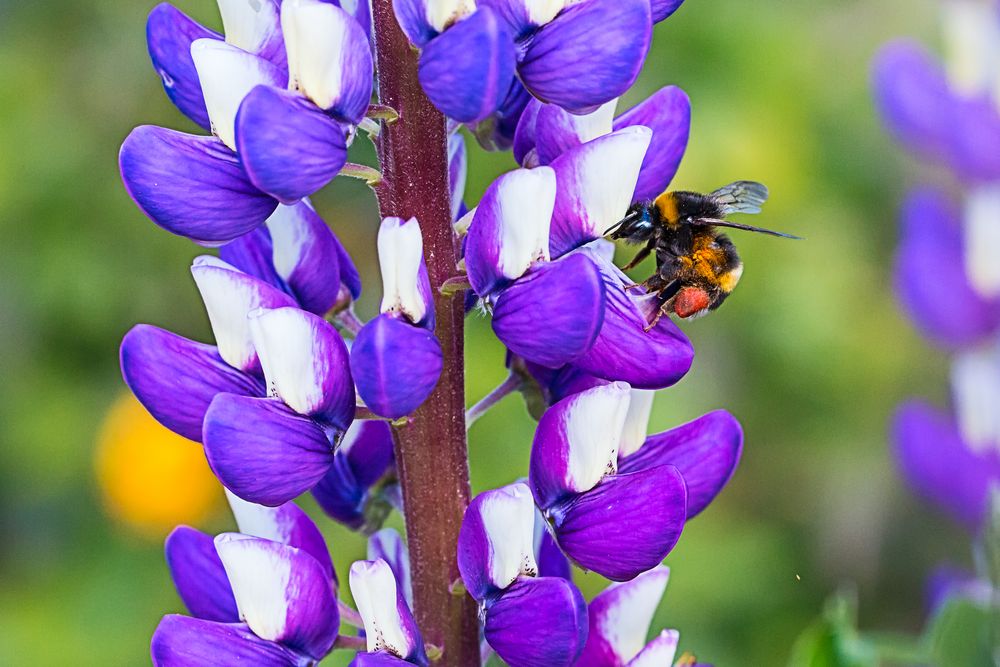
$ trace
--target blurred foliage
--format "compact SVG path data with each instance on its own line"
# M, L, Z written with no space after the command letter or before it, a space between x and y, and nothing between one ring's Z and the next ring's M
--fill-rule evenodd
M746 234L736 239L748 266L739 290L718 313L684 326L698 350L693 369L682 382L658 396L651 425L656 432L723 406L739 417L747 430L744 460L732 483L710 510L691 524L668 561L673 578L653 627L678 627L683 648L718 666L783 664L799 635L843 581L856 583L861 628L917 633L923 625L923 579L941 559L966 564L968 537L914 500L897 479L886 443L886 418L900 398L917 393L942 402L945 396L946 361L915 334L895 307L889 284L897 202L908 183L947 178L911 164L885 136L872 112L867 81L869 59L883 41L900 33L935 38L938 11L933 0L690 1L658 29L642 78L622 103L624 109L665 84L680 84L693 99L694 115L690 146L676 185L705 191L740 177L762 180L773 193L760 223L806 236L800 243ZM187 266L200 249L155 227L130 202L119 182L115 156L125 134L140 122L194 130L168 103L145 55L143 20L154 2L59 0L37 3L0 1L0 454L0 664L132 665L148 661L148 638L162 614L181 610L163 562L161 544L106 518L93 472L99 423L123 388L117 369L117 344L132 323L150 322L203 341L211 335ZM524 475L533 427L519 398L510 397L475 425L471 433L473 484L478 492ZM367 287L358 311L371 316L380 290L373 254L377 212L364 185L343 178L314 199L356 259ZM503 351L479 316L468 319L468 395L471 403L503 379ZM472 153L468 200L474 203L492 178L513 165L509 155ZM320 517L339 571L365 552L361 539ZM220 23L211 0L183 0L178 6L211 26ZM606 583L587 574L578 580L589 598ZM198 526L209 531L232 528L225 515ZM371 148L359 140L354 160L372 163ZM176 494L192 492L179 481Z

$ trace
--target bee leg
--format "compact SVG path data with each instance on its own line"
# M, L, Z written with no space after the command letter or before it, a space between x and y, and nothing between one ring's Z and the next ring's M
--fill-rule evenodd
M660 306L656 314L653 319L648 325L644 327L644 332L648 332L654 328L665 314L667 314L670 308L669 301L664 301Z
M651 239L635 256L630 262L621 268L622 271L630 270L636 266L649 256L655 246L655 240Z

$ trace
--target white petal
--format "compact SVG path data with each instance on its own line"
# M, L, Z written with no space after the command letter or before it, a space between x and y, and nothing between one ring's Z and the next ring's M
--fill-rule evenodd
M225 533L215 537L216 548L229 579L241 618L245 620L253 632L263 639L274 640L281 638L285 632L288 603L286 596L291 574L291 562L275 549L263 549L259 540L241 534Z
M643 648L649 627L665 590L669 577L669 569L664 566L658 566L628 582L611 585L596 597L590 606L596 623L592 626L611 646L615 653L625 663L637 655ZM657 665L671 665L668 660Z
M668 667L673 664L679 639L679 633L675 630L664 630L652 641L632 660L628 662L627 667Z
M575 3L573 0L532 0L523 0L526 8L526 14L531 24L538 26L544 25L552 20L566 5Z
M191 43L191 53L200 81L213 131L229 148L236 150L234 124L236 113L244 97L257 85L279 85L281 77L274 65L267 61L229 44L215 39L198 39Z
M500 248L499 267L504 276L515 278L523 274L534 261L549 259L548 238L556 191L556 180L554 171L548 167L539 167L535 169L518 169L505 174L497 189L497 214L500 220Z
M988 92L997 74L997 59L1000 54L1000 23L997 18L997 9L994 3L980 0L950 0L942 4L944 41L946 49L946 62L949 81L962 93L973 95Z
M288 280L298 264L305 248L305 244L312 239L308 232L308 228L299 211L298 205L290 206L279 204L275 211L266 221L267 228L272 240L273 250L273 263L276 271L283 280Z
M426 16L429 23L436 31L442 32L450 25L474 12L476 8L476 0L427 0L426 9Z
M655 391L648 390L632 389L630 402L624 425L619 454L621 458L638 450L644 442L647 436L649 419L655 395Z
M363 621L367 639L368 652L387 650L400 657L408 655L411 649L411 640L403 625L397 606L397 587L394 575L389 565L382 558L374 561L357 561L351 567L349 576L351 592Z
M423 260L423 247L421 230L415 217L405 221L399 218L390 217L383 220L377 236L377 247L383 286L383 296L380 308L381 313L394 312L402 312L413 322L422 321L427 311L427 304L418 284Z
M959 428L965 442L975 450L981 452L994 448L1000 453L1000 348L995 346L990 348L961 352L952 361L951 380L954 403Z
M568 487L582 491L592 489L606 474L616 472L616 464L626 417L630 402L630 386L622 381L597 387L574 395L565 417L566 436L569 444L569 458L567 467Z
M233 45L251 53L259 53L261 49L279 27L279 19L276 5L269 0L217 0L223 24L226 41Z
M966 270L973 287L985 297L990 298L1000 296L1000 263L997 250L1000 246L1000 185L987 185L973 189L967 197L964 222Z
M347 32L354 19L338 6L318 0L284 0L281 9L281 20L286 48L289 71L289 87L293 90L299 90L319 107L327 109L340 99L343 85L344 62L346 58Z
M490 581L500 588L506 588L520 575L535 576L539 573L534 554L534 531L535 509L530 489L524 483L516 483L489 493L480 506L480 513L490 548Z
M292 525L282 525L279 521L280 512L279 508L268 507L248 502L235 495L229 489L223 488L240 533L286 544L288 543Z
M323 407L326 399L324 392L324 382L329 371L326 365L326 355L316 327L318 318L311 317L304 312L295 308L281 308L272 310L259 309L249 314L250 331L270 392L282 399L287 405L300 414L308 415Z
M613 129L613 124L618 98L614 98L591 113L582 115L566 114L572 124L576 134L583 144L601 136L611 133Z

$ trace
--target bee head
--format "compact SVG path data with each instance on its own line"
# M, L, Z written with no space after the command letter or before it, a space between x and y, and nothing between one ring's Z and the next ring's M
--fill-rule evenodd
M647 241L655 230L650 207L642 203L637 203L631 207L625 217L606 231L604 235L614 239L625 239L630 242L637 243Z

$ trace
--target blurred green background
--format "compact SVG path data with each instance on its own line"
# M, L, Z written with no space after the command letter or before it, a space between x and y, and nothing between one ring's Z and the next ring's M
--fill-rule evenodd
M684 325L698 353L686 379L658 396L651 425L656 432L722 406L741 418L747 432L744 459L733 481L712 508L689 525L668 561L673 576L653 629L671 625L681 630L682 647L719 666L785 664L795 638L819 612L825 598L843 585L857 588L864 628L917 632L923 623L923 578L941 558L965 564L968 538L902 488L886 446L886 422L896 402L912 393L944 400L945 361L911 330L894 304L888 279L895 234L895 206L908 183L944 177L914 167L882 132L869 101L868 62L881 42L904 33L935 41L938 9L932 0L692 0L658 29L643 75L621 109L668 83L687 90L694 107L691 141L676 186L705 191L740 177L765 181L773 194L760 223L808 237L799 243L745 234L737 239L747 266L740 289L716 315ZM117 172L117 148L132 127L143 122L193 129L166 99L145 53L144 20L153 2L66 0L0 3L0 664L132 665L148 663L148 639L162 614L182 610L163 561L161 542L107 517L95 473L95 439L102 417L124 388L116 363L120 337L135 322L150 322L200 340L211 340L208 325L187 266L200 249L153 226L127 198ZM518 397L507 398L470 432L475 491L510 482L525 473L533 425ZM314 200L354 256L367 280L360 315L372 315L380 290L373 252L377 217L372 197L358 181L337 182ZM504 377L503 354L483 318L468 320L468 395L477 400ZM513 165L510 157L472 151L468 200L474 203L493 177ZM364 553L361 539L320 518L340 572ZM210 26L220 23L211 0L183 0L176 5ZM228 514L221 508L201 529L230 529ZM579 579L588 598L605 584L594 575Z

